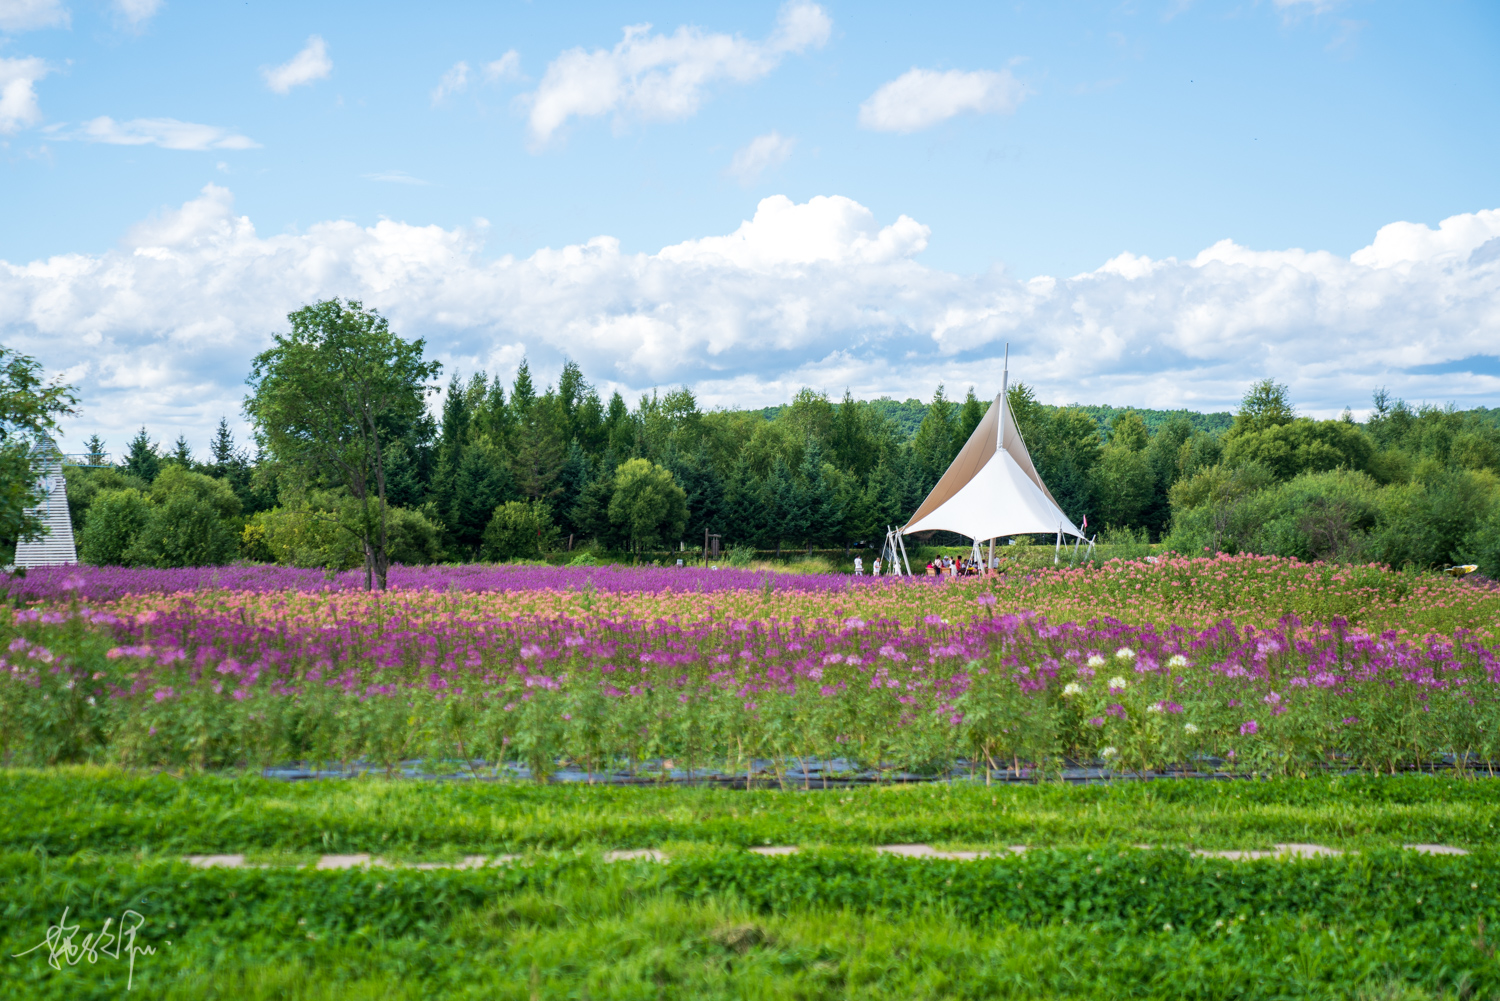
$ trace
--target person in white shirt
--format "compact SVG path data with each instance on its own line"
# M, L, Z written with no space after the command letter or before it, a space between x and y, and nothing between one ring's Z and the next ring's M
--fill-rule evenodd
M862 557L856 556L854 560L854 575L863 575L864 571Z
M881 576L882 562L878 557L874 559L872 566L872 576Z

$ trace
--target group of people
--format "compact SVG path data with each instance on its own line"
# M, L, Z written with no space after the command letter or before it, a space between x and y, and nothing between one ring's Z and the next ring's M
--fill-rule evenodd
M961 556L955 557L938 556L925 565L925 576L949 576L954 577L988 575L994 568L986 569L983 562L965 558ZM863 558L856 555L854 562L854 575L859 576L866 575ZM880 576L882 572L882 560L878 557L872 561L871 572L872 576Z
M982 563L961 556L955 557L940 556L926 563L925 572L927 576L977 576L986 572Z

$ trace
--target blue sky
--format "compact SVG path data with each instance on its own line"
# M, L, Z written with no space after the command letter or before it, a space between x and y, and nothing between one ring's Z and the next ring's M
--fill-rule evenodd
M248 361L291 308L329 294L375 303L454 368L510 371L524 354L545 374L573 356L602 388L692 384L709 405L776 403L802 386L928 397L938 382L993 393L998 355L1009 340L1020 373L1049 400L1225 407L1262 373L1286 380L1310 414L1364 407L1375 384L1415 399L1500 404L1500 190L1500 5L1299 0L1038 4L289 4L0 0L0 337L63 372L85 392L82 428L119 433L145 419L160 436L203 441L220 412L234 413Z

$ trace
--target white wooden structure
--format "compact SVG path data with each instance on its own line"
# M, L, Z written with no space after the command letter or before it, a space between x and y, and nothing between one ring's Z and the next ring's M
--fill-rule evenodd
M66 493L66 483L62 470L62 455L53 442L43 438L38 444L43 456L38 484L43 501L30 511L39 517L48 531L36 539L18 541L14 562L17 567L32 567L76 564L78 560Z

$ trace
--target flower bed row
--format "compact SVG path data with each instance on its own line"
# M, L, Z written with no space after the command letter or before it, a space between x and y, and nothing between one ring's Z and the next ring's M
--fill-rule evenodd
M993 594L970 600L965 618L763 620L724 615L687 621L544 616L483 617L431 593L352 614L290 614L184 601L136 612L75 606L15 612L0 672L0 743L12 761L112 760L145 765L237 766L296 760L398 762L416 757L523 762L540 778L565 761L594 773L655 759L738 770L757 757L782 763L835 758L878 770L941 771L960 758L987 767L1054 768L1064 759L1105 761L1120 771L1202 768L1212 758L1237 771L1292 773L1333 765L1385 771L1456 758L1460 767L1489 767L1500 759L1500 669L1494 649L1468 634L1417 639L1287 619L1269 630L1226 622L1200 629L1103 621L1056 623L1036 614L997 614Z

